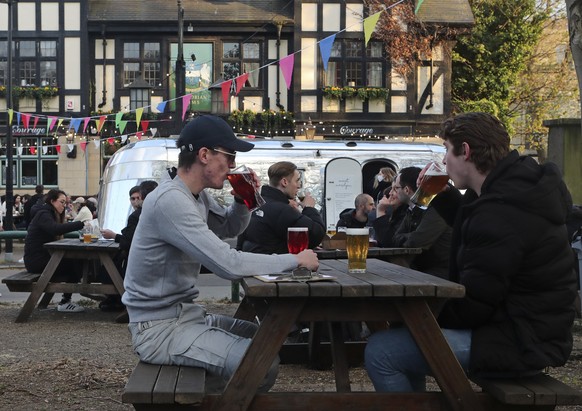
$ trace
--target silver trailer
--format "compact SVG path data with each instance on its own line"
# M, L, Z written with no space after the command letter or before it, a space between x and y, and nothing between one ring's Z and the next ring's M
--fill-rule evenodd
M316 199L329 231L334 231L339 214L343 209L352 207L355 196L363 191L382 167L389 166L397 170L409 166L423 166L431 161L442 161L444 149L441 144L430 144L414 142L398 142L387 140L381 142L297 140L251 140L255 145L254 149L246 153L237 153L237 165L244 164L252 168L258 175L264 184L268 183L267 172L270 165L278 161L290 161L296 164L302 173L303 185ZM177 166L178 152L173 138L137 141L128 145L117 151L110 159L104 172L100 187L98 212L101 227L111 229L118 233L126 224L127 218L131 211L129 200L129 189L142 181L152 179L158 181L167 168ZM225 189L215 191L215 196L222 204L231 204L230 185L225 181Z

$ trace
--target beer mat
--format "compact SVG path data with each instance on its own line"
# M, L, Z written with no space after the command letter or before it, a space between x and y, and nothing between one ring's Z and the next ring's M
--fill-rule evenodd
M317 273L312 273L311 277L299 278L293 277L291 273L273 273L275 274L261 275L253 276L261 281L268 282L303 282L326 281L332 281L336 279L336 277L328 275Z

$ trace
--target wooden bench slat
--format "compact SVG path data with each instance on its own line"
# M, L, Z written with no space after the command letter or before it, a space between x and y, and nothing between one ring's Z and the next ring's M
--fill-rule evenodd
M122 397L122 403L141 404L151 404L152 400L152 394L161 366L139 362L133 371L125 387Z
M25 270L2 279L2 283L6 284L8 289L13 292L30 292L34 283L37 282L41 274L37 274L29 273Z
M180 370L175 390L175 402L179 404L189 404L196 405L201 404L205 394L205 380L206 370L202 368L192 367L180 367Z
M174 393L178 376L179 367L162 365L160 369L152 394L152 404L170 404L174 403Z
M543 377L543 382L544 386L552 389L556 394L556 405L578 405L582 404L582 391L581 391L566 384L548 375L545 374L539 377Z

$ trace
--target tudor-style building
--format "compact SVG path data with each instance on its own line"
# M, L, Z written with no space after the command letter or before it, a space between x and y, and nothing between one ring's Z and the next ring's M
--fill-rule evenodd
M382 43L374 38L365 45L363 21L370 14L362 1L282 0L177 0L124 1L114 0L13 0L13 83L19 93L12 106L16 112L29 113L33 117L27 127L13 122L14 193L25 193L41 182L48 187L59 187L73 194L97 193L101 171L112 149L111 136L119 146L121 133L114 113L125 112L130 120L125 133L137 131L135 122L131 123L136 108L145 107L143 116L157 132L156 136L174 134L180 130L180 91L176 94L176 62L181 44L184 57L185 83L184 92L192 95L188 114L222 111L222 104L214 104L210 85L250 73L238 95L230 96L228 110L276 111L283 110L293 113L296 123L290 135L299 135L310 118L316 126L316 134L328 138L357 138L369 136L413 136L432 135L444 117L450 113L451 51L455 39L433 48L432 59L422 60L409 76L403 77L393 69ZM468 0L424 0L417 15L427 27L470 27L474 22ZM6 4L0 3L0 94L7 83L7 39L8 17ZM384 90L380 99L350 97L339 100L323 92L326 87L374 88ZM0 125L2 176L0 187L5 184L6 127L7 121L6 104L3 97L0 101ZM292 54L296 58L289 90L279 65L280 59ZM325 70L318 45L320 41L333 34L337 34ZM73 132L68 119L88 117L92 121ZM61 126L48 127L46 116L65 120ZM42 95L40 89L50 86L58 89L56 96ZM95 119L107 114L106 123L98 134ZM183 22L183 32L179 34L179 16ZM166 101L163 113L158 109Z

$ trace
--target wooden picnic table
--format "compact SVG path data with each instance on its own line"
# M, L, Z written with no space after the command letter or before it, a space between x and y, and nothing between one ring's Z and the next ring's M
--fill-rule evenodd
M66 293L122 295L124 291L123 280L112 259L119 249L119 244L110 240L101 240L90 243L83 243L77 238L74 239L64 239L44 244L51 254L51 258L38 280L33 286L30 294L17 317L16 322L26 322L32 313L42 294L59 292ZM56 269L63 258L77 259L83 262L79 267L83 275L80 283L52 283L51 281ZM95 260L99 261L104 267L113 284L92 283L90 276L90 264Z
M445 404L453 410L481 410L482 406L468 379L446 341L434 317L447 299L464 297L464 286L384 261L373 259L367 259L367 272L362 274L349 274L346 259L321 260L320 272L335 277L333 281L303 282L265 282L252 277L241 280L246 295L235 316L249 320L258 312L261 319L260 326L235 373L221 395L207 395L203 401L204 409L222 410L273 409L281 410L298 409L336 410L341 409L436 409L438 404ZM346 321L400 322L407 326L430 366L434 376L441 389L441 393L394 393L390 394L351 392L345 346L338 325ZM279 352L292 325L301 322L329 322L337 392L312 393L309 386L305 392L255 394L267 371Z
M367 258L376 258L396 264L407 267L409 266L412 259L417 255L421 254L423 250L422 248L407 248L385 247L370 247L368 250ZM347 259L347 249L315 249L316 254L320 260L333 259Z

